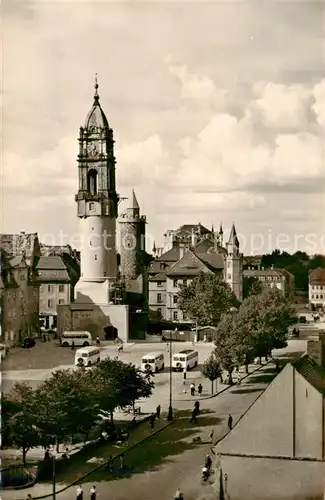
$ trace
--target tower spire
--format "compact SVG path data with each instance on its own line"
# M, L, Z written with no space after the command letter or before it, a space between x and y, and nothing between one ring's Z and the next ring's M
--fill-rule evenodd
M95 91L94 96L94 105L98 104L99 100L98 88L99 86L98 84L97 73L95 73L95 82L94 87Z

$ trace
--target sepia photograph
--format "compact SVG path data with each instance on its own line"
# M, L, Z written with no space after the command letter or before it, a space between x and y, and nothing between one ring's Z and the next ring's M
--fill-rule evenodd
M0 447L0 500L325 500L325 3L321 0L1 0L1 68L0 369L1 392Z

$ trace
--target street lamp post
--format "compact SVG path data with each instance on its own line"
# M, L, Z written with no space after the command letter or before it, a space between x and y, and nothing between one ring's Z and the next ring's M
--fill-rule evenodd
M170 331L170 337L169 356L169 365L170 363L169 370L169 376L170 374L169 381L169 406L167 420L172 422L173 418L172 398L172 372L173 374L172 365L172 331ZM177 330L177 328L175 328L175 333Z
M54 454L52 456L52 487L53 495L52 493L53 500L57 499L56 498L56 458Z

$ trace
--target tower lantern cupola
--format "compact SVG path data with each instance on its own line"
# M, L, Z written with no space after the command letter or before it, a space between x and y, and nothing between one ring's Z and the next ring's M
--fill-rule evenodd
M78 174L78 191L75 197L77 204L77 214L80 220L81 228L81 278L77 287L82 293L93 294L91 283L115 281L117 277L117 260L115 240L116 236L116 220L118 213L118 204L119 198L116 192L114 148L113 132L99 102L98 83L96 74L95 82L94 101L84 123L84 127L80 127L79 135ZM104 286L102 299L107 302L108 297Z

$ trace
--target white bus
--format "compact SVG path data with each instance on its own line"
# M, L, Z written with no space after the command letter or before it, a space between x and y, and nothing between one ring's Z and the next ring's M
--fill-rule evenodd
M91 334L87 331L65 331L62 335L60 341L61 339L61 346L63 347L67 347L72 345L73 344L76 346L82 346L84 347L92 345L92 338Z
M183 371L184 369L188 370L198 365L198 352L190 349L186 349L174 354L172 360L172 367L173 371Z
M141 368L144 372L149 370L153 372L157 372L160 370L164 369L164 354L162 353L157 352L153 352L147 354L142 357L141 362Z
M100 349L96 347L88 346L89 347L84 347L77 350L75 354L75 365L78 366L90 366L100 361Z

